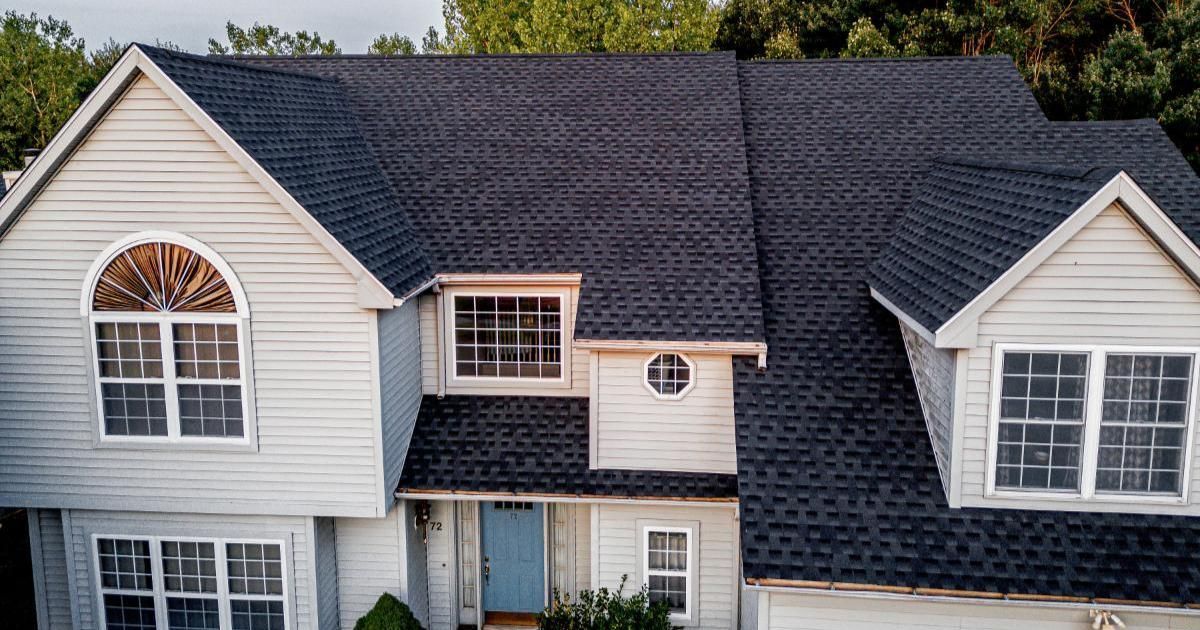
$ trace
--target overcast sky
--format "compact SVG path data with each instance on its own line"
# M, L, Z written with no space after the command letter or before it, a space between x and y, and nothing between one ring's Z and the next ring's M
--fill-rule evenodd
M96 48L111 37L122 43L134 41L152 43L157 39L171 41L193 52L206 53L208 37L215 37L224 42L224 24L231 20L242 27L257 21L273 24L285 30L317 30L323 37L334 39L345 53L363 53L373 38L383 32L399 32L412 38L419 48L421 37L432 24L442 31L441 0L282 0L274 2L250 0L8 0L4 8L23 13L35 12L66 20L85 41L89 50Z

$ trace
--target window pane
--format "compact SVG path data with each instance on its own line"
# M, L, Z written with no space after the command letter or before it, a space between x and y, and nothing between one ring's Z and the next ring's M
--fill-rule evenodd
M284 625L283 602L278 600L255 600L251 601L234 599L230 602L232 626L234 630L283 630Z
M560 298L544 296L456 296L454 300L455 348L454 354L456 374L461 377L509 378L559 378L562 374L561 363Z
M270 595L283 595L282 575L282 564L279 545L242 543L228 543L226 547L229 579L229 592L235 594Z
M997 449L996 486L1005 488L1077 491L1079 487L1088 358L1087 353L1006 352L1002 361L1000 416Z
M144 436L167 436L167 420L164 385L158 384L101 383L101 390L104 408L105 429L107 435Z
M120 539L110 539L102 538L97 540L97 548L102 586L106 588L125 590L146 591L153 591L150 549L149 542L144 540Z
M180 433L185 436L226 437L243 437L244 433L243 411L240 385L198 385L178 384L178 391L180 414Z
M217 593L216 566L214 544L210 542L186 542L164 541L161 546L164 586L167 591L193 593Z
M153 596L105 594L103 597L106 626L107 630L156 630L156 621Z
M240 366L238 360L237 330L235 324L188 324L173 325L176 373L179 378L219 379L240 379Z
M100 376L107 378L159 378L163 376L159 327L158 323L114 323L104 322L96 324L97 354Z
M686 613L686 577L680 576L650 575L648 579L648 593L650 603L665 601L672 613Z
M654 357L647 366L646 380L652 389L662 395L669 396L674 396L685 390L691 381L691 368L682 357L676 354L664 353Z
M177 598L167 597L167 617L170 630L218 630L220 626L219 603L218 599Z
M1096 486L1098 491L1179 494L1181 481L1192 356L1184 355L1110 354L1106 361Z

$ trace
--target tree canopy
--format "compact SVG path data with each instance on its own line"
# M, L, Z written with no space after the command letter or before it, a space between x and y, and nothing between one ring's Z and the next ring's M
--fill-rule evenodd
M294 33L284 31L273 25L265 25L255 22L250 27L242 28L231 22L226 22L226 43L210 38L208 42L208 53L213 54L242 54L294 56L305 55L336 55L342 52L334 40L324 40L318 32L298 31Z

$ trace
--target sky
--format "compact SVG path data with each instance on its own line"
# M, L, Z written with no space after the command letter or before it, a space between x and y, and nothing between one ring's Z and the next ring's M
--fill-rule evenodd
M228 20L245 27L256 21L273 24L287 31L316 30L326 39L333 38L345 53L362 53L378 34L397 32L409 36L419 47L421 38L431 24L442 30L441 0L293 0L270 2L249 0L8 0L3 8L21 13L37 12L40 16L50 15L67 21L78 36L84 37L88 50L97 48L111 37L121 43L136 41L153 44L156 40L171 41L189 51L201 53L207 52L207 40L212 36L224 42L224 26Z

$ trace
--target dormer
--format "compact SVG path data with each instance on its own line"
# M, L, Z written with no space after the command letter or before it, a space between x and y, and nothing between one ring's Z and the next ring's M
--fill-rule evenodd
M873 298L897 316L948 501L953 506L1200 514L1200 493L1193 492L1200 341L1200 250L1125 172L1109 169L1086 170L942 159L936 162L870 277Z

